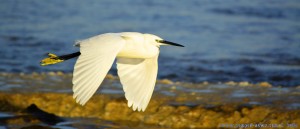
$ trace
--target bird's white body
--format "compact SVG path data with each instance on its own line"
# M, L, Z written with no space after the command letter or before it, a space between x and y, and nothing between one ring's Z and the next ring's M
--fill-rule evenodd
M126 44L125 45L117 55L117 57L134 58L152 58L158 55L159 54L159 50L158 47L160 46L156 46L155 43L151 43L156 41L148 41L147 39L149 35L150 34L144 34L133 32L122 32L124 33L120 33L121 37L125 39ZM135 38L132 38L133 37Z
M143 34L135 32L125 32L121 33L109 33L96 36L78 42L74 45L80 47L80 55L74 67L73 80L73 92L77 102L83 105L89 100L99 87L116 58L117 58L117 68L121 83L125 92L125 96L128 101L128 106L133 108L133 110L144 111L146 108L149 102L153 92L156 80L158 68L157 60L159 53L159 46L163 45L155 41L162 39L154 35L148 34Z

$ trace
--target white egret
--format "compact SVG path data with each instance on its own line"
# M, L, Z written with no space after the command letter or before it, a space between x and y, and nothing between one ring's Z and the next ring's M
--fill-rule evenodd
M49 57L42 60L41 63L42 66L51 64L55 64L79 56L74 67L72 84L73 82L73 97L78 104L84 105L92 96L96 91L100 85L114 62L115 58L117 58L117 68L119 77L125 93L125 96L128 101L128 107L132 106L133 110L145 111L153 92L157 77L159 48L162 45L170 45L184 47L183 45L178 44L164 40L157 36L150 34L144 34L136 32L124 32L120 33L108 33L99 35L83 40L76 42L74 46L80 47L80 52L59 56L49 53Z

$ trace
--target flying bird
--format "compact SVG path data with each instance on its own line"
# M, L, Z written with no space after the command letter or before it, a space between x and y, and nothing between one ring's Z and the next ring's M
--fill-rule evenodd
M128 107L132 107L134 111L145 111L153 92L156 81L158 69L158 65L159 47L162 45L170 45L184 47L183 45L164 40L156 35L150 34L146 34L135 32L123 32L119 33L107 33L98 35L87 39L81 40L76 42L75 45L80 48L79 52L58 56L49 52L47 57L40 62L42 66L59 63L72 58L78 57L74 67L73 77L72 81L73 85L73 97L78 104L84 105L93 95L101 84L116 58L117 58L117 68L119 77L125 93L125 97L128 102Z

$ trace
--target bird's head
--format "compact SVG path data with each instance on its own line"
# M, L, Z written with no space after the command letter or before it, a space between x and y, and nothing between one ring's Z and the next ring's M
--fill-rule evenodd
M158 47L162 45L169 45L181 47L185 47L183 45L168 41L161 38L155 35L151 34L144 34L145 40L151 43L156 46L158 46Z

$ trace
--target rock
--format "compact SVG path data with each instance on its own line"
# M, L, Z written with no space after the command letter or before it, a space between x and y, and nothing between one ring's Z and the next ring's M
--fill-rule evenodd
M200 107L196 107L198 108L195 108L191 110L188 110L190 111L185 114L192 118L195 119L197 119L203 114L204 110L204 109Z
M251 120L247 117L242 117L239 121L240 124L247 124L251 123Z
M270 112L271 112L270 109L262 107L255 107L249 112L250 113L246 116L249 117L250 120L256 123L261 122L265 119Z
M61 117L71 117L93 118L114 123L115 122L124 121L124 123L129 123L133 122L135 126L141 124L152 124L156 126L164 126L161 128L213 128L220 127L221 123L239 124L254 123L281 123L288 122L300 125L300 117L299 110L293 110L276 108L276 106L270 107L262 105L241 105L241 100L237 103L233 102L233 101L221 103L214 103L202 101L190 107L184 105L191 102L191 97L198 97L197 95L191 96L188 94L180 94L174 97L158 96L154 96L151 100L145 112L132 111L132 108L128 108L127 103L124 97L116 97L116 95L104 94L100 95L98 94L94 95L90 101L84 106L77 104L70 93L6 93L0 92L0 106L1 112L11 112L17 114L15 117L9 118L4 118L0 116L0 125L16 125L14 124L24 125L24 127L35 127L27 125L31 124L39 125L44 123L55 124L60 121ZM198 96L201 98L208 97L212 97L210 96ZM20 112L27 108L27 112ZM44 120L43 116L47 116L46 120ZM35 105L30 105L34 103Z
M171 89L172 90L176 90L176 86L171 86L170 90Z
M234 121L239 121L241 118L241 113L238 111L234 111L233 116Z
M107 104L106 103L104 117L109 120L126 120L128 119L128 115L133 112L131 108L128 108L127 103L125 101L121 102L116 101L112 101Z
M166 105L164 105L158 108L159 115L160 113L162 116L166 116L174 112L175 111L175 107Z
M250 86L252 85L248 82L239 82L238 85L243 87Z
M30 106L26 108L26 112L31 115L35 117L41 121L45 123L50 125L54 125L60 122L61 122L65 121L63 119L59 117L54 114L46 112L38 108L35 104L31 104Z
M48 72L48 75L52 76L56 76L56 73L54 72Z
M209 82L205 81L201 83L203 84L201 85L209 85Z
M191 92L190 95L194 95L192 96L196 95L196 92Z
M176 108L175 112L178 113L182 113L180 114L190 111L190 108L186 106L180 106Z
M233 81L228 81L230 82L226 82L225 84L230 86L234 86L238 84L237 83Z
M115 77L111 74L107 74L105 78L108 79L115 79Z
M161 79L163 80L158 81L163 84L167 84L170 85L175 83L170 80L166 79Z
M65 74L63 72L59 71L57 71L56 74L58 76L63 76Z
M250 112L248 108L242 108L242 112L241 110L242 114L243 115L248 115Z
M266 82L262 82L258 84L258 86L265 87L272 87L272 85L270 83Z

